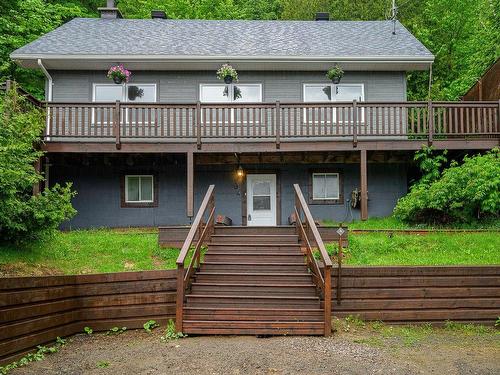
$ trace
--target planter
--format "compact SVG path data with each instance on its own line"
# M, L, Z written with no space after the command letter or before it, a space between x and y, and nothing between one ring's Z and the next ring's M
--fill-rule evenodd
M224 82L227 84L231 84L233 81L233 77L229 75L226 75L224 78Z
M334 84L339 84L341 80L341 77L336 77L332 78L333 85Z
M122 84L124 80L124 78L122 77L114 76L113 79L114 83L117 84Z

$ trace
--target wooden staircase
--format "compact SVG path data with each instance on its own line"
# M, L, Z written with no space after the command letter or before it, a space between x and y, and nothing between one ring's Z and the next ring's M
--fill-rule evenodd
M318 288L318 280L323 278L323 290L325 284L323 276L318 274L319 268L311 253L312 249L307 241L305 255L303 240L300 229L302 225L281 227L213 227L213 215L215 207L212 190L205 198L207 205L201 207L178 259L177 329L187 334L232 334L277 335L287 334L298 335L329 335L331 328L329 303L326 312L321 301L321 284ZM200 234L194 249L191 262L187 270L184 269L184 261L188 253L197 230ZM208 245L201 262L201 249L202 242ZM210 212L209 219L203 225L202 215ZM328 291L332 287L328 278ZM331 300L331 295L327 292L327 300ZM312 260L316 267L311 267Z

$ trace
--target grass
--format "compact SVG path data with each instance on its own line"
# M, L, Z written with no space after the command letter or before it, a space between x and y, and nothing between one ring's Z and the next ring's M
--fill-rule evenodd
M349 235L349 247L346 252L345 264L354 265L489 265L500 264L500 234L489 232L479 233L436 233L424 235L392 234L381 233L355 234ZM327 248L332 252L336 251L336 244L328 244Z
M390 217L380 218L371 218L365 221L354 221L350 223L343 223L344 227L346 225L351 229L388 229L386 230L395 229L485 229L500 230L500 219L494 219L482 222L464 223L456 223L451 225L445 226L421 224L409 224L402 222L391 216ZM336 226L340 223L329 220L326 220L321 223L326 226Z
M168 269L175 268L175 262L178 255L178 249L158 247L158 238L156 233L132 230L125 232L121 232L109 230L82 230L67 232L56 232L43 240L33 241L28 244L20 246L12 245L0 245L0 274L17 274L24 275L102 273L141 270Z

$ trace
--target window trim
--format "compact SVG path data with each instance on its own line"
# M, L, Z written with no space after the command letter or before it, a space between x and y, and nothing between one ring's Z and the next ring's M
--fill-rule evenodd
M344 190L343 171L339 169L333 169L324 168L320 169L313 169L309 170L309 184L308 188L309 204L314 205L328 204L339 205L344 204ZM318 174L338 174L339 193L338 198L332 199L333 198L323 199L315 199L314 196L313 183L314 179L313 177Z
M232 83L228 85L223 83L199 83L199 92L198 96L201 103L204 104L237 104L242 103L240 104L251 103L261 103L263 99L263 87L262 83L243 83L239 85L252 86L257 86L259 89L259 100L250 102L240 101L235 101L232 96L228 96L229 100L225 102L211 101L202 101L202 88L205 86L228 86L232 87L232 88L238 84Z
M148 172L134 173L124 172L121 176L120 186L121 204L121 208L139 208L158 207L158 179L156 174ZM152 177L152 201L128 201L128 177Z

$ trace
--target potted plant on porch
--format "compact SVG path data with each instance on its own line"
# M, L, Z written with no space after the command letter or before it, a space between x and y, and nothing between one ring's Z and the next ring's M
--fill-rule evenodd
M337 64L336 65L328 70L326 74L326 77L331 80L334 84L338 84L343 76L344 74L344 72L342 68Z
M231 84L233 81L238 82L238 74L235 68L228 64L224 64L216 71L217 77L218 79L222 80L227 84Z
M113 80L115 84L121 84L124 82L128 82L131 76L131 72L129 70L125 69L123 65L121 63L120 65L112 66L109 70L107 76L108 78Z

